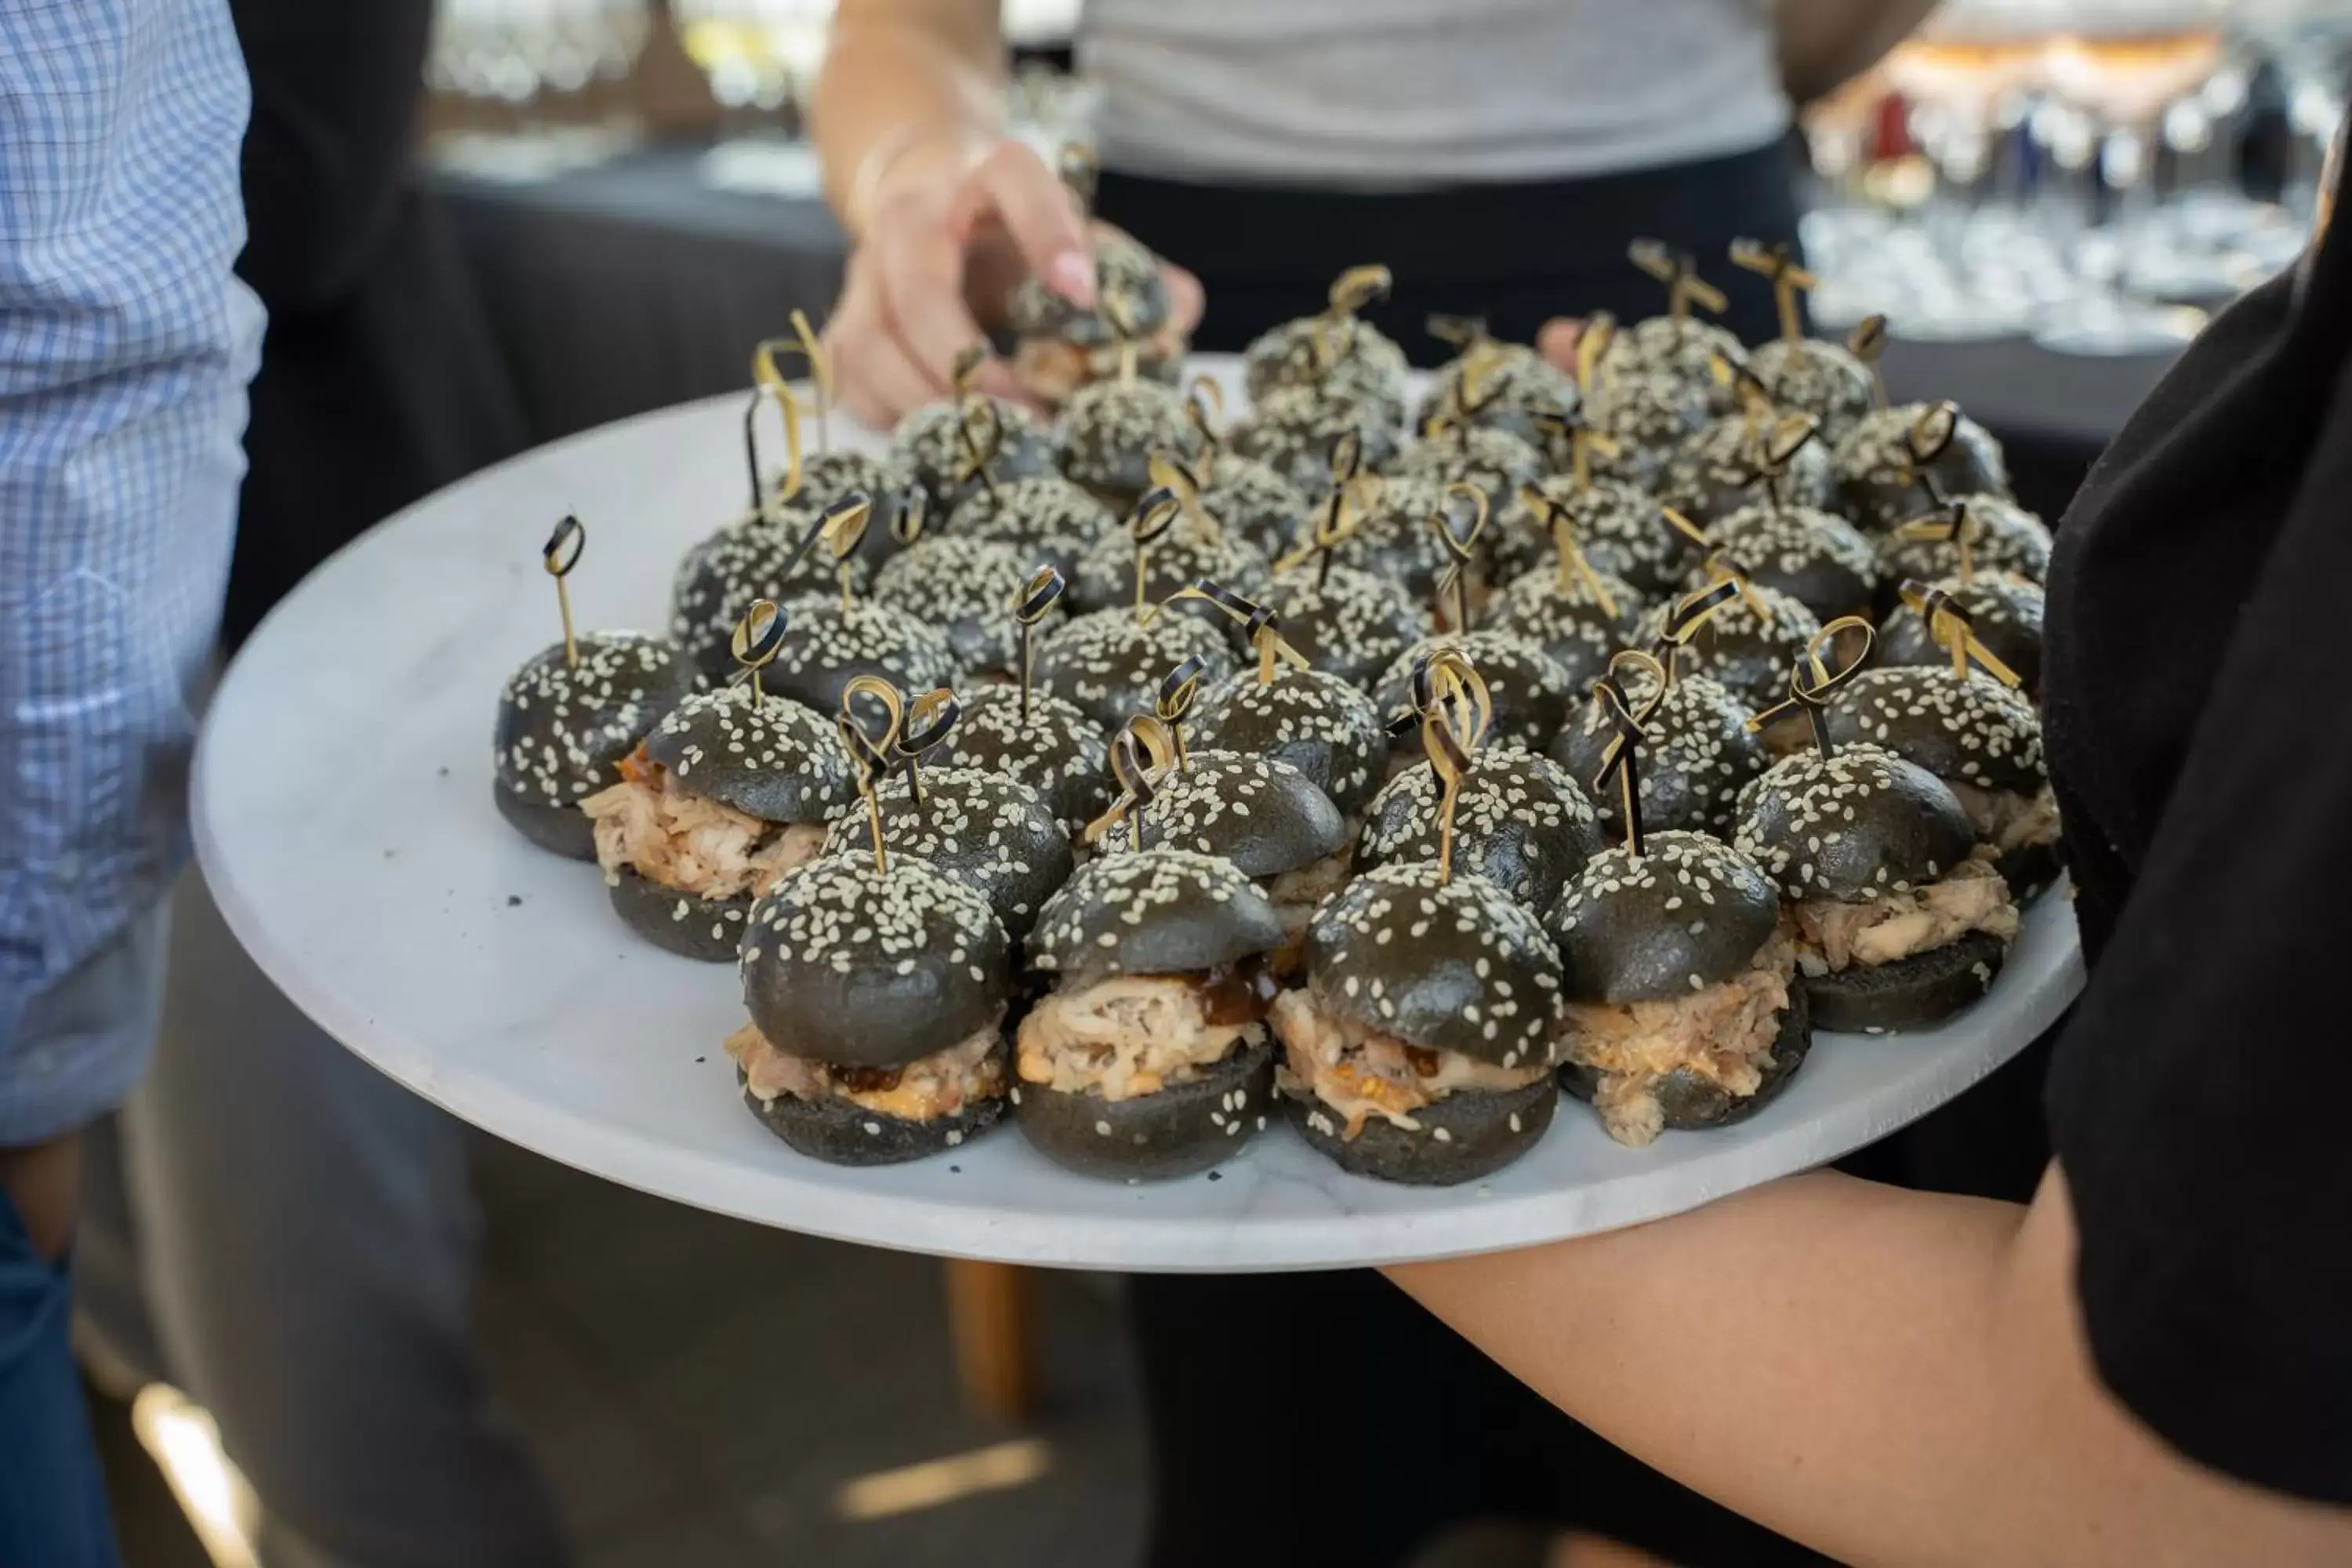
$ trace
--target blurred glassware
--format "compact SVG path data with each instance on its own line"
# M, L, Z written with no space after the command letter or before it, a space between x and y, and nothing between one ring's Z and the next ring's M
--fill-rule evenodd
M610 158L640 135L627 89L650 28L649 0L440 0L425 71L437 110L429 153L436 162L486 178L527 183Z
M1967 340L2025 334L2069 353L2127 353L2171 348L2201 325L2205 311L2288 266L2303 245L2319 153L2343 110L2343 65L2352 51L2351 0L1948 0L1929 26L1895 52L1874 79L1807 111L1806 135L1822 190L1803 233L1822 285L1812 299L1817 318L1832 329L1882 312L1900 335ZM2289 203L2258 199L2248 190L2248 140L2258 128L2262 83L2283 76L2299 141Z

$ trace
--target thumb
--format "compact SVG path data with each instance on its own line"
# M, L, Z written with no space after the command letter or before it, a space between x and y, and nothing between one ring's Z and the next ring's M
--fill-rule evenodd
M1577 350L1582 331L1581 321L1561 317L1552 319L1544 323L1538 335L1537 344L1543 356L1558 368L1573 375L1577 367Z
M1087 310L1095 304L1096 285L1093 252L1079 209L1067 189L1030 147L1008 137L982 156L971 169L972 188L982 205L998 217L1030 271L1075 306Z

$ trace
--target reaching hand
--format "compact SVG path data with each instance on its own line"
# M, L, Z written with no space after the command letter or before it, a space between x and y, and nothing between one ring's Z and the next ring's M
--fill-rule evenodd
M984 336L971 302L1000 303L1021 276L1032 273L1082 309L1094 304L1095 280L1091 235L1067 188L1032 150L1011 138L982 143L944 135L909 147L888 166L867 204L865 237L850 257L845 289L824 333L839 397L860 421L885 429L909 410L950 394L957 354ZM1172 266L1168 270L1173 316L1187 330L1200 317L1202 292L1196 279ZM992 357L976 374L977 388L1009 398L1022 395L1008 366Z

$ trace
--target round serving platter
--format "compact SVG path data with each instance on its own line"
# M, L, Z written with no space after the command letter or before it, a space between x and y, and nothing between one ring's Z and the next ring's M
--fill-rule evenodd
M1923 1116L1990 1072L2055 1021L2083 984L2079 942L2063 888L2036 902L1991 996L1942 1029L1893 1038L1823 1035L1782 1096L1745 1124L1623 1149L1572 1102L1529 1156L1485 1182L1444 1190L1394 1187L1343 1174L1277 1122L1213 1174L1147 1186L1090 1181L1047 1164L1010 1125L947 1154L896 1168L838 1169L795 1155L753 1120L719 1043L744 1019L735 973L652 950L613 915L595 867L545 855L508 828L492 805L490 730L501 682L560 631L539 552L553 519L578 513L590 537L570 590L582 628L663 630L673 566L685 548L744 508L740 397L725 397L630 419L535 451L438 493L377 527L312 574L246 645L216 691L194 767L197 850L218 906L265 972L322 1027L385 1074L474 1124L558 1161L677 1201L790 1229L904 1250L1050 1265L1150 1270L1267 1270L1375 1264L1527 1246L1654 1219L1830 1160ZM879 447L879 438L835 421L840 444ZM1233 363L1202 365L1233 382Z

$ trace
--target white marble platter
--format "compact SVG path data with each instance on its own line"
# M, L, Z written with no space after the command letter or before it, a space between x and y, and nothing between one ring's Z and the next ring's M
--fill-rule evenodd
M554 519L575 511L589 527L588 553L571 581L582 626L661 628L674 563L685 548L743 506L740 398L659 411L545 447L443 491L374 529L310 577L247 645L217 690L196 763L194 815L202 865L226 919L270 977L322 1027L383 1072L473 1123L559 1161L679 1202L803 1232L900 1249L1048 1265L1154 1270L1266 1270L1364 1265L1512 1247L1635 1224L1826 1162L1914 1121L1973 1084L2051 1025L2082 985L2082 961L2070 906L2054 893L2037 905L1991 997L1942 1030L1898 1038L1823 1036L1782 1097L1745 1125L1702 1133L1670 1132L1642 1151L1615 1146L1585 1108L1570 1102L1533 1153L1486 1182L1444 1191L1395 1188L1342 1174L1277 1124L1213 1175L1137 1187L1085 1180L1046 1164L1010 1125L945 1156L883 1170L839 1170L797 1156L761 1128L741 1102L720 1041L743 1017L732 966L698 964L645 946L611 913L595 868L544 855L509 830L492 808L490 734L498 692L508 672L558 635L552 595L536 554Z

